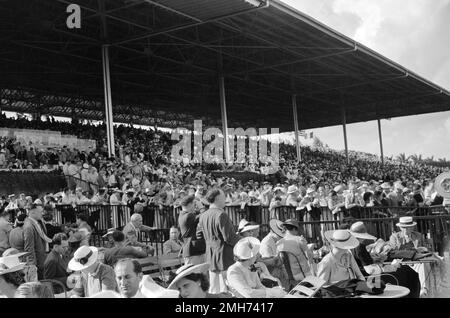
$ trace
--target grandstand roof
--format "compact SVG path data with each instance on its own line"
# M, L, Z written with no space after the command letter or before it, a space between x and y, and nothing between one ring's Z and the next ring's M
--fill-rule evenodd
M375 52L277 0L121 0L77 0L82 12L81 29L68 29L66 7L75 1L61 0L0 0L0 63L1 109L6 110L95 119L104 119L104 93L102 75L101 44L110 43L110 52L113 108L115 121L172 127L181 125L190 126L194 119L203 119L206 125L220 125L220 114L218 80L219 64L223 65L226 89L228 121L230 127L278 127L282 131L293 131L291 94L297 94L300 114L300 130L341 124L341 106L347 108L347 123L450 110L450 93Z

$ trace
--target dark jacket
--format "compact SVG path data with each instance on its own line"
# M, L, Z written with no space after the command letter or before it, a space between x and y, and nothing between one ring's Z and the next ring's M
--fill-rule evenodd
M59 253L53 250L47 255L44 265L44 279L51 279L58 280L66 286L66 283L68 274L66 270L67 266L66 262L64 260ZM55 293L60 293L63 291L58 291Z
M114 266L117 261L118 260L124 258L143 258L147 257L147 253L136 249L133 247L129 246L125 246L117 247L118 246L111 248L105 250L104 255L104 263L111 266Z
M225 271L234 263L233 246L239 241L240 237L236 234L231 220L227 214L223 210L215 208L211 208L201 214L198 227L198 238L204 238L206 243L206 257L207 261L210 265L210 271L217 272Z
M179 225L181 233L181 237L183 241L183 257L188 257L197 255L201 255L205 253L206 245L204 238L197 239L196 234L197 226L199 222L199 217L193 212L181 211L178 220Z
M29 218L24 221L23 229L24 237L24 251L31 253L27 256L27 260L29 264L37 265L39 278L43 276L44 265L46 257L46 242L42 239ZM46 232L45 226L41 226L44 232Z

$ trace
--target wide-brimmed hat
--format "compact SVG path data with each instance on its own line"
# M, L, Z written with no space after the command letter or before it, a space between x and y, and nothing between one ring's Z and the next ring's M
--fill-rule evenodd
M269 222L269 226L272 231L273 232L280 237L284 237L285 233L284 234L283 222L279 220L275 219L271 219Z
M244 219L242 219L239 224L237 234L243 233L249 231L255 230L259 228L260 226L257 224L253 222L250 222Z
M412 217L401 217L400 216L399 221L396 225L396 226L401 227L412 227L417 225L417 222L414 222Z
M257 238L251 237L247 237L242 239L237 242L233 249L233 252L236 257L241 260L246 260L251 259L251 258L256 256L259 252L261 243Z
M71 270L75 271L79 271L87 268L95 263L98 259L98 250L96 247L90 246L85 246L83 245L75 251L73 258L69 261L68 268Z
M20 252L18 249L14 248L8 248L3 252L2 257L14 256L19 258L25 255L27 255L31 253L29 252Z
M288 187L287 194L289 194L294 193L299 191L298 187L294 185L292 185Z
M211 264L207 263L203 263L201 264L195 265L189 264L191 265L185 265L179 268L176 272L176 276L169 285L168 289L174 290L178 289L176 287L177 282L183 278L189 275L194 273L199 274L205 274L208 270Z
M108 232L102 236L104 238L108 236L109 235L113 234L116 230L115 228L110 228L106 231Z
M284 226L285 225L290 225L296 227L298 229L300 228L300 224L299 221L293 219L289 219L285 221L281 224Z
M359 221L357 222L356 222L350 227L350 231L353 236L357 238L369 240L376 240L376 237L368 233L366 228L363 222Z
M21 262L18 256L22 256L20 252L19 254L10 255L8 256L0 257L0 275L1 275L18 271L23 269L26 264L26 262Z
M331 230L333 231L329 231L325 232L325 237L331 245L337 248L344 249L348 250L356 248L359 244L359 241L352 234L349 230Z

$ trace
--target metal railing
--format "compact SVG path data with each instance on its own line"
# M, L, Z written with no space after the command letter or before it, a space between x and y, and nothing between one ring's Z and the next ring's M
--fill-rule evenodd
M334 215L327 207L317 208L310 211L286 206L275 208L271 213L267 207L257 206L227 206L225 209L236 229L241 219L257 222L260 226L260 238L264 237L270 230L268 224L272 216L280 220L294 219L299 221L301 226L301 232L309 242L316 243L320 246L324 243L323 232L336 229L341 225L358 220L364 221L368 232L383 240L388 241L392 233L398 230L396 224L400 216L407 215L412 215L417 223L417 231L428 237L433 251L443 251L450 232L450 215L443 206L435 207L421 207L413 209L406 207L379 207L361 208L351 211L344 210ZM120 229L128 223L133 211L130 207L123 205L57 205L54 212L54 220L59 224L74 223L76 213L85 213L88 217L88 222L92 227L95 233L100 235L105 233L109 227ZM153 233L144 233L140 240L154 244L161 244L168 239L170 226L178 226L178 219L180 208L171 206L148 206L140 213L143 217L143 224L159 228Z

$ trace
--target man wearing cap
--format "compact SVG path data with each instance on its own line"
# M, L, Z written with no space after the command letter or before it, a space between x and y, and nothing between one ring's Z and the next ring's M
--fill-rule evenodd
M73 257L68 264L69 269L76 272L80 272L74 288L70 293L72 297L89 297L103 291L107 290L118 291L113 268L108 265L99 262L98 257L98 248L91 246L82 246L76 250Z
M64 258L68 249L68 240L67 236L63 233L59 233L54 235L52 240L53 246L52 250L47 256L44 265L44 279L53 279L61 282L65 287L67 280L68 274L66 268L67 268L67 264ZM55 293L61 293L64 291L57 285L55 285L54 288L56 287Z
M52 240L46 236L46 229L42 222L42 215L43 211L42 202L38 202L41 200L36 200L30 207L28 214L29 215L26 219L23 227L24 237L24 251L29 253L27 260L29 264L36 265L38 270L38 278L43 279L44 264L46 256L46 252L50 249L48 244L52 242Z
M179 215L178 222L180 229L181 234L181 238L183 241L183 255L185 264L195 265L205 263L205 252L206 244L204 239L197 239L196 234L197 227L199 220L199 216L195 215L194 209L195 197L191 195L184 198L181 202L181 206L182 210Z
M222 190L216 188L210 190L207 195L207 199L210 205L209 209L200 215L197 236L199 239L204 238L206 243L206 260L210 265L210 293L217 293L226 292L227 288L225 284L226 274L228 267L232 265L234 260L233 251L234 246L239 240L239 236L235 233L231 218L224 212L225 202L225 195Z

